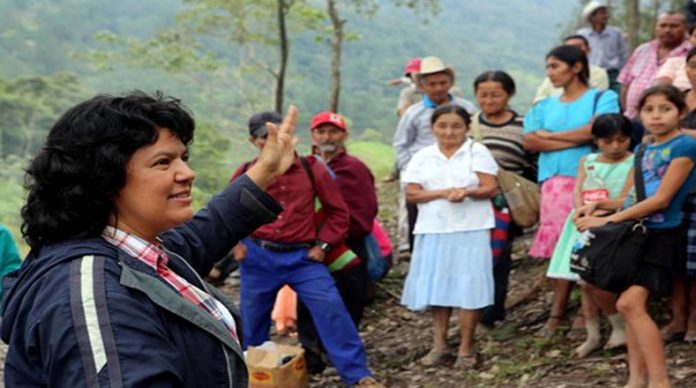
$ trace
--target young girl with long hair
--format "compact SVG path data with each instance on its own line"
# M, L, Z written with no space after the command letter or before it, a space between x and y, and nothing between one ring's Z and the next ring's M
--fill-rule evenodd
M651 137L641 161L641 165L646 195L646 200L636 203L635 189L627 196L623 210L606 217L588 216L577 219L576 224L580 231L608 224L644 218L649 232L637 274L632 285L620 293L616 306L626 321L626 331L629 365L629 379L627 387L643 387L646 383L651 387L670 387L666 365L664 345L659 329L647 311L647 302L650 295L664 296L670 293L673 271L685 254L685 240L682 225L681 208L696 179L693 167L696 160L696 141L680 131L679 120L687 111L682 93L672 85L659 85L647 89L639 99L638 110L643 124Z
M629 150L631 141L632 125L629 119L619 113L600 115L592 124L592 135L598 151L581 158L574 193L575 209L569 214L551 259L546 277L571 281L579 281L579 276L570 270L570 255L580 233L575 226L574 220L583 215L604 214L611 210L619 209L633 183L632 176L633 156ZM614 306L616 299L614 294L599 290L581 282L582 298L582 308L587 334L587 340L574 350L577 356L585 357L599 346L601 338L599 323L599 308L607 316L612 326L612 333L605 348L614 348L625 344L624 323Z

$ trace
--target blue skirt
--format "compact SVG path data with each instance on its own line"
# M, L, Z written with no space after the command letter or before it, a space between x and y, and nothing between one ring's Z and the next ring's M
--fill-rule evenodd
M475 231L435 234L419 234L415 236L415 244L408 275L405 282L401 303L413 310L422 310L432 306L471 309L479 309L493 304L494 296L493 264L489 229Z

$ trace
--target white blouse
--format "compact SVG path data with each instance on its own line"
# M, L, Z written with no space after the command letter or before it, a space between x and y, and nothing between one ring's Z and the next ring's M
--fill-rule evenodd
M476 172L492 175L496 175L498 167L490 151L483 145L468 138L463 145L448 159L439 149L437 144L426 147L418 151L413 157L402 176L402 182L419 184L426 190L434 190L452 188L473 188L479 186L479 180ZM464 201L457 203L444 199L440 199L418 204L418 215L413 234L440 233L446 233L490 229L494 227L495 221L491 201L487 199L475 199L467 197Z

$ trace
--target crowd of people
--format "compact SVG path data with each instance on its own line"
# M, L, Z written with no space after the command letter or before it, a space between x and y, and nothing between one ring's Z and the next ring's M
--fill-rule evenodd
M369 368L366 350L358 331L371 282L378 280L392 248L377 219L378 205L374 179L368 167L345 149L350 130L344 117L336 112L317 112L310 122L311 154L303 157L295 151L298 111L292 106L284 119L277 111L258 112L248 119L249 141L260 154L236 168L226 188L194 215L190 205L195 173L188 166L188 146L193 139L195 121L177 98L135 92L122 96L99 95L68 110L50 130L46 143L27 169L28 198L22 212L24 237L31 250L19 269L16 248L11 248L12 262L4 267L1 337L9 346L4 373L7 386L37 387L124 386L246 387L249 379L243 351L269 340L274 306L291 301L289 317L280 319L283 332L295 326L312 373L332 363L346 386L381 387ZM397 110L399 120L393 139L402 190L403 222L411 255L401 301L408 309L432 313L433 335L431 350L418 361L427 366L441 365L452 357L456 369L473 369L479 361L474 336L477 325L492 327L504 320L513 241L528 229L535 233L528 255L549 261L547 276L553 280L553 300L539 336L553 336L564 319L571 289L578 284L582 295L581 314L572 325L587 332L586 339L574 352L583 358L601 346L600 315L608 317L612 331L604 347L628 346L628 387L669 387L664 340L696 341L696 168L696 53L685 13L662 12L656 20L655 39L636 48L629 57L622 32L609 24L609 6L592 0L582 12L588 24L545 55L546 76L524 117L509 107L517 91L514 79L503 70L484 71L472 82L476 105L460 96L454 68L435 56L408 60ZM619 292L611 292L584 281L571 269L571 256L583 232L607 224L642 219L649 232L635 278ZM538 221L534 229L515 221L515 203L500 189L503 175L537 183L540 196ZM240 273L240 311L204 278L218 281L238 265ZM649 296L671 296L672 319L661 331L646 309ZM456 310L461 340L456 351L448 348L448 324Z
M411 260L401 302L409 309L431 311L433 323L432 350L420 360L425 366L440 363L452 353L447 347L446 328L452 309L458 309L461 338L453 366L468 368L477 363L473 334L477 324L491 327L504 318L512 242L523 230L506 216L512 210L494 179L503 171L539 182L540 212L528 256L549 260L547 275L553 282L553 297L546 323L535 335L545 337L555 334L565 317L571 289L578 284L581 290L581 314L573 320L571 333L585 329L586 340L574 350L577 357L585 357L601 346L600 315L608 317L612 330L604 348L628 347L629 387L669 386L663 341L676 340L696 342L696 282L692 281L696 260L696 250L691 248L696 231L693 220L696 149L693 92L696 81L696 51L692 37L696 29L679 10L660 13L655 24L655 39L637 47L629 56L623 32L609 24L609 6L601 1L589 1L582 14L588 25L564 39L562 45L550 50L545 59L546 76L524 118L509 108L509 101L515 94L515 81L504 71L486 71L474 79L473 92L480 111L473 104L449 92L455 81L454 70L437 57L424 57L411 87L419 88L424 97L401 113L394 141L404 198ZM618 293L606 291L582 280L571 268L571 258L582 232L605 224L643 218L650 233L637 272L630 285ZM647 301L650 296L671 297L672 320L660 330L647 312ZM636 199L636 182L645 185L646 200Z

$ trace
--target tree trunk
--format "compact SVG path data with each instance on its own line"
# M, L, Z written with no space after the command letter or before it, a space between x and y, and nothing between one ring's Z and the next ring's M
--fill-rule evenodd
M341 20L336 7L336 0L327 0L327 7L329 16L332 23L333 34L330 40L331 54L331 84L329 106L329 111L338 112L341 80L341 57L342 43L344 35L344 30L343 30L346 20Z
M638 40L640 23L639 4L639 0L625 0L625 9L627 20L627 41L629 48L629 52L632 52L634 48L638 45Z
M289 45L286 26L286 17L290 7L286 2L286 0L277 0L278 32L279 32L280 48L280 61L276 79L275 110L280 113L283 113L284 85L285 77L289 53Z
M660 0L652 0L652 10L651 14L652 16L651 20L655 22L656 23L658 15L659 15L662 1ZM654 26L651 27L654 28Z

